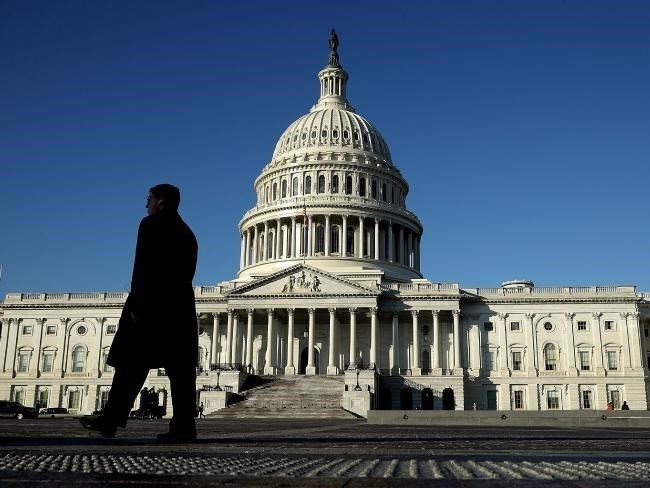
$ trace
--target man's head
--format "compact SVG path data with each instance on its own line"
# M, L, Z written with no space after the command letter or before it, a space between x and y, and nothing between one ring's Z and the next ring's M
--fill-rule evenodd
M149 189L149 193L146 206L148 215L152 215L158 213L163 210L177 211L180 201L180 192L178 188L170 184L159 184Z

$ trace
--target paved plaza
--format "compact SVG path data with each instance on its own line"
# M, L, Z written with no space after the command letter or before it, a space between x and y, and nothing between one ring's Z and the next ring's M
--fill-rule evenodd
M209 419L199 421L199 441L189 445L158 445L154 440L157 433L165 431L166 421L133 420L115 439L105 439L82 429L76 419L0 420L0 485L20 487L46 483L50 486L232 486L405 486L457 485L502 486L516 484L542 486L595 486L619 483L646 485L650 482L650 431L641 429L422 427L368 425L365 420Z

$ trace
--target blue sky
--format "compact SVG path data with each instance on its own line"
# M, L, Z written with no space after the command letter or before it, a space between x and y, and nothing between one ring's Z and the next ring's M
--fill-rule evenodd
M144 216L147 189L158 182L172 182L182 189L181 213L199 238L200 254L195 284L207 285L234 278L239 264L238 221L254 203L253 181L269 160L278 137L291 122L308 111L319 95L317 73L327 62L327 40L331 27L338 29L341 63L349 73L348 96L353 106L383 133L397 165L411 185L407 204L424 223L422 270L431 281L457 282L466 287L498 286L504 279L529 279L541 285L635 284L650 292L649 227L650 83L650 1L403 1L396 2L198 1L0 0L0 262L3 266L0 297L9 292L120 291L128 288L138 221Z

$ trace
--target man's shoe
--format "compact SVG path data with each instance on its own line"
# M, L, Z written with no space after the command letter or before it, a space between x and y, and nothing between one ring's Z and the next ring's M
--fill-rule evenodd
M173 431L169 431L169 432L157 435L157 442L162 443L178 444L187 443L191 443L196 442L197 437L195 432L180 433Z
M96 431L104 437L112 438L115 437L117 426L108 422L102 417L84 417L79 420L81 424L85 429Z

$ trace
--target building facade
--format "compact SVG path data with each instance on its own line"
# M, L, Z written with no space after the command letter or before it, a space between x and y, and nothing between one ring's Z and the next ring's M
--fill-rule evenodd
M348 103L346 91L348 75L339 62L337 38L331 37L328 64L318 74L321 96L308 113L290 124L279 139L271 159L254 183L257 204L240 219L240 268L236 278L213 286L196 286L197 326L200 330L199 385L210 385L221 372L272 375L346 375L373 395L370 408L541 410L605 409L609 401L618 408L625 399L632 409L648 409L650 294L637 292L634 286L536 287L529 281L510 281L496 288L462 288L456 283L434 283L420 274L422 225L405 203L410 187L393 162L388 146L378 130ZM0 305L0 397L42 406L62 406L83 414L103 408L114 372L105 363L126 293L81 293L35 294L9 293ZM148 381L168 407L168 384L163 370L152 370Z

